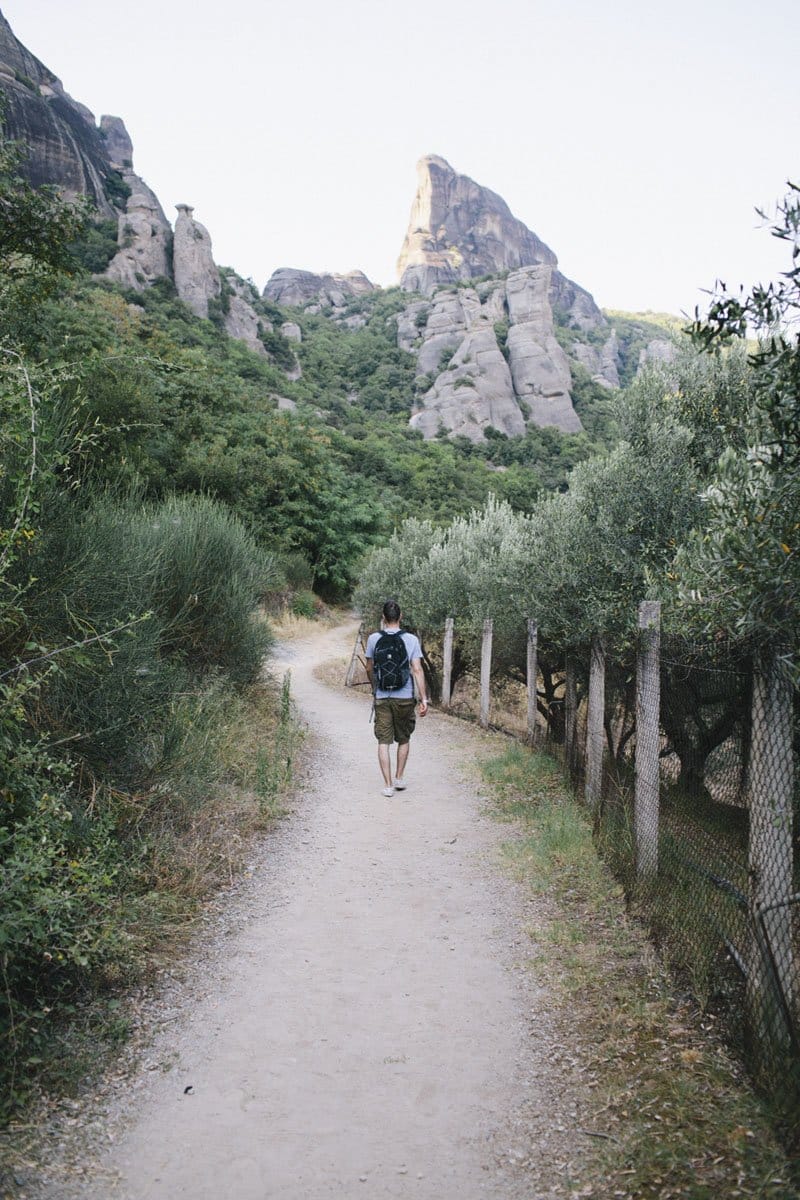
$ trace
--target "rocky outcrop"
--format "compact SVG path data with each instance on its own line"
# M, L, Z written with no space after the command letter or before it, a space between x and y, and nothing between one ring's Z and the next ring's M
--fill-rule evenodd
M255 352L263 356L267 353L260 336L263 331L272 331L272 324L257 313L254 306L258 300L257 292L253 284L240 279L235 273L226 270L224 274L225 284L223 299L223 319L224 327L229 336L246 344Z
M100 135L104 142L107 155L112 166L118 170L133 170L133 151L132 142L122 119L118 117L103 114L100 121Z
M537 264L556 265L556 256L543 242L512 214L503 198L465 176L457 174L443 158L431 154L418 162L418 188L412 207L408 229L398 262L401 289L428 295L443 284L489 275L499 275L506 271Z
M674 361L678 353L677 343L666 338L662 339L657 338L650 341L639 353L638 369L640 370L650 363L668 364Z
M498 345L493 329L484 324L467 332L457 349L424 398L422 408L412 416L410 424L428 438L435 437L442 428L454 436L464 436L473 441L484 440L486 427L490 426L508 435L522 435L525 429L525 420L515 397L509 366Z
M555 336L549 297L552 267L543 264L513 272L505 280L487 281L473 288L437 291L428 302L412 302L398 321L398 344L416 355L420 384L433 380L421 398L410 423L427 437L435 437L443 429L452 435L482 441L488 425L510 436L523 434L527 425L553 426L567 433L581 430L581 423L570 402L571 374L568 359Z
M620 351L616 333L612 328L607 339L601 347L585 342L576 341L572 344L571 352L575 358L588 372L593 381L607 388L618 388L620 384L619 370L620 366Z
M294 307L304 307L311 304L344 308L352 297L375 291L375 287L362 271L352 271L346 274L315 274L311 272L292 268L281 268L275 271L266 285L263 294L264 298L278 304Z
M125 211L118 219L118 241L119 249L106 270L108 277L125 285L140 290L161 278L172 278L172 229L154 192L130 169L122 169L123 178L130 190Z
M526 413L527 419L537 426L553 426L565 432L577 432L583 427L572 406L570 390L572 381L568 358L554 335L552 310L549 299L552 271L551 266L542 265L527 268L511 274L506 281L506 299L509 316L507 343L509 361L516 399Z
M221 291L219 272L213 258L211 239L205 227L193 218L193 208L185 203L177 206L178 216L175 224L173 254L173 270L176 289L180 297L198 317L208 318L210 300L219 298Z
M298 343L302 343L302 332L300 326L293 322L284 322L279 329L286 340Z

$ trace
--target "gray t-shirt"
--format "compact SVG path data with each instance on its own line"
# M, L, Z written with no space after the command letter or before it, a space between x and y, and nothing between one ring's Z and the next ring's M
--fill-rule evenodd
M404 642L410 663L421 660L422 656L421 646L418 638L410 632L402 631L396 634L391 632L389 636L401 636ZM414 693L413 686L413 677L411 674L406 684L403 688L393 691L387 691L376 687L375 694L376 699L392 698L397 699L406 699L413 698ZM367 660L372 660L377 642L381 635L381 631L376 631L369 635L366 651Z

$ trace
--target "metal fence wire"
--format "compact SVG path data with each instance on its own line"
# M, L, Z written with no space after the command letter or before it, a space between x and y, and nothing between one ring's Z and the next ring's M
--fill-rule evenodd
M562 752L576 787L593 812L598 846L625 886L631 907L646 920L662 953L677 976L739 1050L797 1131L800 1106L800 873L798 849L800 697L782 652L660 634L658 605L641 609L638 646L621 654L598 639L586 652L573 653L561 669L562 687L552 713L540 697L541 743ZM568 717L570 688L575 712L572 737ZM544 660L556 658L544 647Z

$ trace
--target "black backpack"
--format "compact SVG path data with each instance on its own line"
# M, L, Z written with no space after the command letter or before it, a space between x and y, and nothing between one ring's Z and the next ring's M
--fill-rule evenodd
M406 685L410 677L410 665L407 650L401 633L392 634L384 632L380 636L373 650L373 671L377 686L386 691L397 691Z

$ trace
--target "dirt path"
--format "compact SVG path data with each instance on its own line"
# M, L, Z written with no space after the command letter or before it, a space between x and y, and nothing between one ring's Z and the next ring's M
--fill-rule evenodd
M435 713L419 723L412 743L407 792L383 798L366 696L327 689L312 673L321 658L347 654L352 632L340 628L283 648L295 702L310 731L313 764L296 811L270 841L232 931L187 992L192 996L152 1054L150 1063L173 1062L170 1071L149 1070L132 1090L124 1128L101 1171L81 1195L146 1200L185 1196L197 1200L302 1200L398 1197L444 1200L562 1195L555 1162L570 1157L560 1079L555 1077L546 1007L523 961L530 951L523 900L498 866L496 850L504 831L483 813L473 761L486 742L480 732Z

